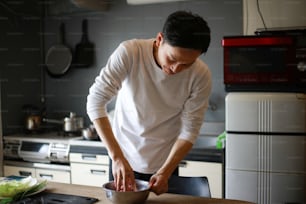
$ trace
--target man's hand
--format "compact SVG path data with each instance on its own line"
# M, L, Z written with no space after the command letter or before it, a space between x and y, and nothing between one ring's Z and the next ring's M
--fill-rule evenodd
M162 167L158 170L156 174L155 174L151 177L150 182L151 190L157 194L158 195L159 195L168 191L168 181L173 171L178 167L179 163L185 156L192 147L193 144L189 141L182 139L177 139L171 150L171 151Z
M94 125L99 136L103 142L107 149L110 157L112 160L112 171L117 192L118 191L131 191L136 189L134 174L132 169L128 162L125 158L119 145L114 135L109 121L107 117L103 117L93 121Z
M133 191L137 190L136 187L135 179L133 171L126 159L118 159L114 161L113 160L112 170L114 178L114 180L117 192L118 191Z
M168 191L168 177L162 174L154 174L151 178L149 184L149 185L151 189L155 194L159 195Z

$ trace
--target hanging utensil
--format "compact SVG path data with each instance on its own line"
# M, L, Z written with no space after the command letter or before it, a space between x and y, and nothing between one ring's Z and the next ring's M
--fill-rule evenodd
M60 26L60 36L61 40L59 44L53 45L48 51L46 57L46 64L48 72L51 76L60 76L66 73L68 70L71 64L72 60L72 54L70 48L68 48L65 44L65 26L63 22Z
M82 37L81 42L76 45L73 63L73 67L79 68L90 67L94 62L94 48L95 48L94 44L89 41L88 38L88 23L87 19L84 19L82 23Z

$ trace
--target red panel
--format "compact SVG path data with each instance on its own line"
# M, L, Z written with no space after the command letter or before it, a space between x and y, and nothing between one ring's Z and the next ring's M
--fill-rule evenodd
M243 37L225 37L222 41L222 45L223 47L232 46L232 47L237 46L268 46L289 45L293 45L293 38L289 37L260 37L248 36L250 37L245 36Z

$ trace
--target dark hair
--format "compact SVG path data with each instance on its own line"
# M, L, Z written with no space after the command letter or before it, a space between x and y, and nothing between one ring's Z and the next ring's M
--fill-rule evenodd
M174 46L193 49L200 50L204 53L206 52L209 46L210 42L210 29L208 26L206 21L201 17L190 12L184 11L176 11L168 16L165 23L162 31L164 36L165 41L172 46Z

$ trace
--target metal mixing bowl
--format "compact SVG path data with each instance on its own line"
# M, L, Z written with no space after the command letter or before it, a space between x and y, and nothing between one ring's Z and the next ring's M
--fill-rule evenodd
M150 191L149 187L149 183L147 181L139 180L135 179L136 183L137 191L125 191L127 192L116 191L115 186L113 181L108 182L103 185L103 189L105 190L106 196L113 204L140 204L145 203L148 197Z

